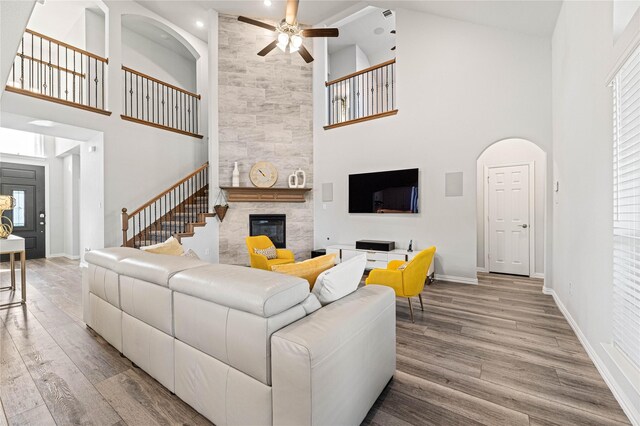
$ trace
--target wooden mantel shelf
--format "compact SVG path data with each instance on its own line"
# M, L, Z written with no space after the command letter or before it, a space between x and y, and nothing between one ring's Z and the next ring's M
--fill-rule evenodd
M312 188L296 188L274 187L269 188L247 187L230 187L226 186L220 188L227 192L227 198L229 202L305 202L305 194Z

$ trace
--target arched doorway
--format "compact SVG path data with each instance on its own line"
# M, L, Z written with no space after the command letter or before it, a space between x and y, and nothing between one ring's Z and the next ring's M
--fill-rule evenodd
M482 272L494 272L542 278L544 274L545 244L545 222L547 157L545 152L533 142L519 138L509 138L493 143L481 153L477 160L477 269Z

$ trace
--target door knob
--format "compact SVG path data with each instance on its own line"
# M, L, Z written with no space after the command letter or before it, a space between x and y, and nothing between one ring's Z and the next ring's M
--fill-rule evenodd
M523 228L524 229L528 228L528 225L526 224L521 224L523 225L518 225L518 226Z

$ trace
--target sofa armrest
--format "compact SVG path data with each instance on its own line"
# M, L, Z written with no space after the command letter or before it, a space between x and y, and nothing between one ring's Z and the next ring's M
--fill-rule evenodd
M277 249L277 257L283 259L295 259L294 253L290 250L286 249Z
M272 369L273 423L280 425L297 425L360 424L394 373L396 361L395 324L395 295L391 289L381 286L367 286L274 333L271 339Z

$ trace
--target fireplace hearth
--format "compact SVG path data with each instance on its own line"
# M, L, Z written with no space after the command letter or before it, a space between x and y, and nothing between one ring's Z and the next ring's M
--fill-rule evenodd
M265 235L269 237L274 244L276 248L286 248L286 214L250 214L249 218L250 236Z

